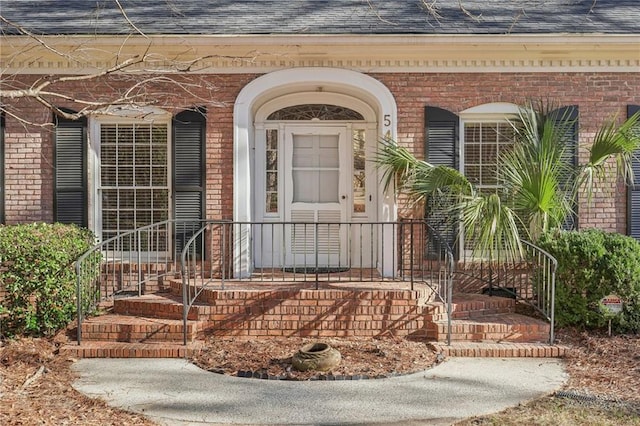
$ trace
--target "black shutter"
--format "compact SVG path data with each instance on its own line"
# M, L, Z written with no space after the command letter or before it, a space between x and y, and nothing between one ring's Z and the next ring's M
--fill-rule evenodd
M3 113L0 117L0 224L5 224L5 198L4 165L4 144L5 122L5 118Z
M205 147L206 111L203 107L195 110L184 111L175 116L173 123L173 152L174 156L173 173L174 207L174 216L177 221L176 232L176 252L180 252L195 230L199 229L200 220L204 219L205 155Z
M640 240L640 150L636 151L632 160L632 167L634 175L634 184L628 188L627 215L627 231L628 235ZM640 105L628 105L627 110L627 114L628 118L640 111Z
M433 165L443 165L458 169L459 165L459 116L449 111L441 108L426 106L425 111L425 160ZM432 226L441 237L453 248L456 242L457 226L446 210L446 206L442 205L443 197L431 196L426 200L425 215L427 223ZM432 256L438 253L427 253Z
M75 224L87 228L87 187L86 144L87 136L86 120L71 121L58 118L56 123L55 138L54 221L69 224Z
M549 113L549 118L562 127L564 150L562 156L563 163L570 166L571 171L561 176L560 186L562 190L568 192L572 191L575 183L576 175L578 168L578 128L579 130L578 118L579 110L577 105L572 105L559 108ZM572 214L567 217L562 225L562 229L567 230L576 230L578 227L578 204L577 199L571 200Z

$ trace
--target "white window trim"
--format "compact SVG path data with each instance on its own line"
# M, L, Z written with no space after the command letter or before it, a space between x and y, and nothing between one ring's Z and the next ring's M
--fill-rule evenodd
M132 108L122 107L111 107L102 114L91 115L88 120L88 142L89 146L88 165L88 226L100 239L102 234L101 200L98 191L101 186L100 133L102 125L119 124L167 124L167 140L169 203L169 219L173 219L173 182L172 139L173 135L172 126L172 116L169 112L153 107Z
M459 113L459 138L458 142L459 154L459 168L461 173L465 174L465 124L470 123L486 123L507 122L518 117L522 108L513 103L500 103L489 103L480 105L464 110ZM471 252L465 249L465 240L464 231L463 229L458 238L459 252L462 258L474 260L482 260L487 258L477 256L473 257Z

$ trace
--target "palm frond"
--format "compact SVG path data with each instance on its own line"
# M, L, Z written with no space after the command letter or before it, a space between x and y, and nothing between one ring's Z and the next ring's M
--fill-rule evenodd
M628 184L633 184L634 180L632 165L634 152L640 149L640 111L629 118L622 125L617 126L614 119L608 120L597 132L590 150L589 160L581 169L578 185L584 185L589 200L591 200L596 179L603 179L607 173L606 164L610 159L615 159L619 176Z
M504 202L496 192L488 195L480 194L469 198L459 206L466 239L474 244L474 256L487 257L492 262L499 258L503 260L522 260L523 254L517 216L513 210Z

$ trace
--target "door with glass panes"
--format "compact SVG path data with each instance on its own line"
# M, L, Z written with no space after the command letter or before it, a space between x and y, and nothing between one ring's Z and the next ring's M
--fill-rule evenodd
M285 127L285 174L284 195L285 221L292 223L285 227L286 250L285 261L287 267L339 267L347 264L348 254L347 227L342 223L346 221L347 206L350 191L348 172L349 156L347 140L347 128L339 126L290 126Z

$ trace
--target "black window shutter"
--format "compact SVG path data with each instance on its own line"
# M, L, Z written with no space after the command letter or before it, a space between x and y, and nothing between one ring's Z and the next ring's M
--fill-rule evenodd
M579 122L578 124L579 109L577 105L565 106L549 112L549 118L559 123L569 123L563 130L564 134L563 138L564 148L562 159L563 163L570 165L572 171L562 176L560 184L563 191L572 191L575 182L578 165L578 136ZM573 211L565 220L562 226L563 230L576 230L578 227L578 206L577 199L572 199L571 204Z
M627 215L627 234L639 240L640 240L640 150L636 151L632 160L632 165L634 176L634 184L628 188ZM636 113L640 111L640 105L628 105L627 110L627 117L629 118Z
M62 223L75 224L87 228L87 184L86 149L87 131L86 120L78 120L74 121L56 118L55 140L54 221Z
M433 165L445 165L459 170L459 117L454 113L444 109L436 107L426 106L425 111L425 160ZM457 232L457 228L446 210L447 206L443 206L438 196L432 196L427 198L425 209L425 217L428 224L433 227L436 231L450 246L454 248ZM427 254L433 256L438 254L431 252Z
M176 232L176 251L179 252L195 230L199 229L200 220L204 219L205 173L205 147L206 111L203 107L192 110L184 111L176 115L173 121L173 153L174 157L173 172L174 207L174 216L177 221Z
M425 135L426 139L425 144L425 157L426 161L434 165L445 165L453 168L458 169L459 157L458 141L459 117L455 114L442 108L426 106L425 111Z

